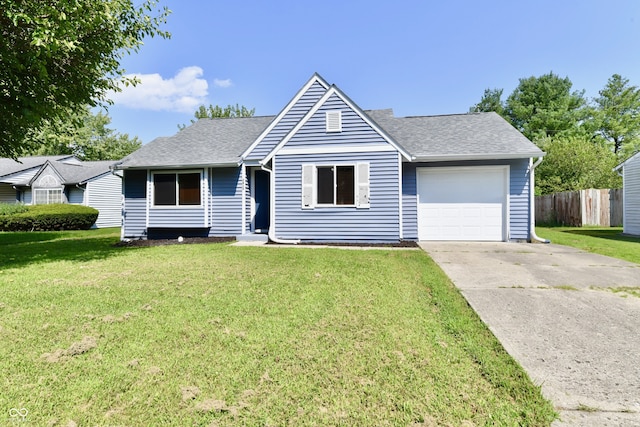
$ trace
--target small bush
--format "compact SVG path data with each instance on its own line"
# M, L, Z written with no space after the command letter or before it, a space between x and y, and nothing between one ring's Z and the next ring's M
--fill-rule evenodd
M99 214L98 210L86 206L67 204L52 204L44 205L26 206L26 211L4 215L0 215L0 231L47 231L70 230L80 230L89 229L95 222Z
M0 216L9 215L25 212L28 210L28 206L21 203L0 203Z

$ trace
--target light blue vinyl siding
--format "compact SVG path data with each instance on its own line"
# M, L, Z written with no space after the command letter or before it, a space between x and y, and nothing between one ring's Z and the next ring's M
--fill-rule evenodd
M149 210L148 228L202 228L206 227L205 209L206 197L202 197L202 206L180 206L172 207L164 206L156 207L152 205ZM181 170L168 170L167 173L181 173ZM149 192L153 193L153 183L149 183L150 187ZM189 169L189 172L200 172L199 170ZM201 187L201 195L208 193L203 192Z
M324 146L334 146L340 144L345 144L362 146L378 144L388 144L386 140L376 132L354 111L337 95L332 95L318 110L286 144L287 148L297 147ZM327 134L325 116L326 112L332 110L340 110L342 115L342 132L334 132Z
M527 158L522 160L515 160L510 162L510 194L509 198L510 202L510 239L515 240L528 240L530 236L530 221L529 174L528 170L529 162Z
M125 170L124 175L123 187L124 199L123 213L124 225L123 236L126 238L141 238L146 237L146 206L147 170Z
M417 210L416 167L444 167L467 166L510 165L509 190L509 239L514 240L528 240L530 224L529 219L529 176L528 171L529 159L512 159L514 160L493 161L448 162L432 163L403 164L403 222L404 238L410 240L417 240L418 236L417 223Z
M68 203L71 204L83 205L84 203L84 189L82 189L75 187L68 187L67 194Z
M418 240L417 200L417 183L416 164L403 163L402 180L402 200L403 206L402 210L403 222L403 238L406 240Z
M210 236L233 236L241 234L242 230L242 188L241 169L239 168L218 168L212 169L210 184L210 196L209 200L210 206Z
M299 239L306 241L398 241L400 237L399 222L399 176L398 165L399 153L394 151L383 152L326 154L322 155L277 155L275 159L276 187L276 236L285 239ZM361 209L353 207L316 207L312 209L302 209L301 172L302 164L354 164L358 162L367 162L370 166L370 208Z
M316 82L310 86L310 87L275 126L249 154L246 159L262 159L283 139L286 134L290 132L301 119L322 96L327 91L320 83Z

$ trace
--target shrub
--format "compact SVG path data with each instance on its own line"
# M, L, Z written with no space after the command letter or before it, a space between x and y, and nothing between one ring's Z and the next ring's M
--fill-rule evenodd
M67 204L52 204L48 205L40 205L28 206L26 211L13 213L0 216L0 231L46 231L69 230L76 230L89 229L95 222L99 214L98 210L86 206Z
M28 206L21 203L0 203L0 216L9 215L25 212L28 210Z

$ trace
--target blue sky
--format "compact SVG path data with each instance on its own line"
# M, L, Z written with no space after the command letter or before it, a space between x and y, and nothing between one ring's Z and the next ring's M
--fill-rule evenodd
M122 64L127 73L137 74L143 83L113 97L115 104L109 108L113 128L119 132L139 136L145 144L156 137L176 134L178 124L188 123L199 104L239 104L256 109L256 115L276 115L315 71L338 87L363 109L392 108L397 116L464 113L479 100L485 88L504 88L505 97L516 87L520 78L542 75L551 71L572 81L575 90L585 90L587 98L595 97L611 75L617 72L640 87L640 2L636 0L542 0L532 1L472 0L424 1L326 0L313 2L302 0L241 1L165 0L160 2L173 10L164 28L172 33L172 39L147 39L140 52L127 57Z

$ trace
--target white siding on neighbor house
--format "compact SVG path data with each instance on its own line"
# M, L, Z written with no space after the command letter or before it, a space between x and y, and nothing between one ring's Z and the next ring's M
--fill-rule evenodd
M15 203L17 200L17 196L16 191L11 184L0 184L0 203Z
M640 153L627 160L623 167L623 208L624 212L623 225L623 229L624 233L634 235L640 235Z
M314 82L309 88L275 126L251 152L247 155L247 159L262 159L268 154L301 119L322 96L327 90L318 82Z
M120 177L108 172L87 182L85 193L85 204L99 210L99 215L95 225L97 228L109 227L117 227L121 226L122 192L122 180Z
M283 239L299 239L306 241L398 241L400 237L399 207L399 153L395 151L380 151L382 152L278 155L274 159L274 170L276 175L275 226L276 236ZM322 206L311 209L302 209L302 164L336 164L354 165L357 163L369 163L370 197L370 208L357 208L353 206Z
M210 236L233 236L242 234L242 203L243 205L242 192L243 181L241 178L241 167L235 168L215 168L211 170L209 202L210 206L209 213Z
M447 162L433 163L404 164L403 183L403 222L404 238L414 240L418 239L417 218L417 204L416 167L439 167L472 166L510 165L509 179L508 236L510 240L529 240L529 176L528 171L529 159L513 159L515 160L495 161Z

